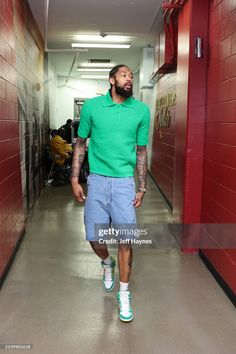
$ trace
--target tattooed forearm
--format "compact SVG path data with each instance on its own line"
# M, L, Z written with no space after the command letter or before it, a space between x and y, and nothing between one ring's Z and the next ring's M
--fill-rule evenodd
M136 165L138 180L139 184L139 188L146 188L147 176L147 151L146 146L137 146L137 160Z
M86 149L86 139L79 137L78 136L77 141L74 149L72 165L72 169L71 178L75 177L78 178L80 173L81 168L84 160Z

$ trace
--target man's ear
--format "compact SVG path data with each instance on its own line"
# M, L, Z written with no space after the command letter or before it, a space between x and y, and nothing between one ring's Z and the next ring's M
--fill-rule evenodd
M113 85L115 84L115 80L112 76L109 80L110 84Z

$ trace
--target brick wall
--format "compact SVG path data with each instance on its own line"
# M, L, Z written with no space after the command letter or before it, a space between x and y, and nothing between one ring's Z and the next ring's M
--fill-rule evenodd
M207 223L236 223L236 4L234 0L210 0L209 39L209 59L207 81L206 135L205 136L205 158L203 188L202 213L202 222ZM219 250L204 250L205 254L236 294L236 282L235 278L236 264L236 249ZM220 237L224 238L223 233Z
M175 146L175 104L170 109L171 119L170 128L161 128L161 136L159 131L154 127L153 137L152 154L151 166L150 171L153 177L170 204L172 204L173 200L173 188L174 168ZM161 99L160 98L169 94L176 91L176 74L167 74L157 82L157 98Z
M202 212L203 222L236 222L236 24L236 1L220 0L210 1L209 46L209 61L207 83L207 104L206 125L205 148L205 163L203 203L203 208Z
M5 1L1 0L0 5L0 275L1 275L13 251L18 238L24 227L22 191L20 165L20 157L19 126L17 104L17 89L15 39L14 35L13 14L13 5L11 1Z
M0 279L14 251L16 245L24 229L26 221L30 211L38 197L43 184L43 167L48 125L48 117L45 113L45 103L43 87L44 73L44 62L43 43L26 1L10 0L0 0L0 7ZM40 91L36 89L36 83L41 83Z

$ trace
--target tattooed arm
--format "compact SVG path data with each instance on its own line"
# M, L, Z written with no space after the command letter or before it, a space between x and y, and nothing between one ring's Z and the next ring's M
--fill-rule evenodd
M81 202L85 200L85 197L82 186L79 183L79 176L82 165L84 160L86 149L86 139L79 137L78 136L77 141L74 149L72 167L71 182L73 194L75 198L78 202Z
M137 159L136 166L138 179L139 189L146 189L147 175L147 151L146 146L137 146ZM140 206L142 203L145 191L139 191L136 195L135 202L134 200L134 205L136 208Z

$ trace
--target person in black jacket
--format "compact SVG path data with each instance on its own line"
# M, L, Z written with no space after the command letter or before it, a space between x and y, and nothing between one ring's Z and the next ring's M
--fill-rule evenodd
M63 139L66 140L68 144L71 144L72 143L71 138L71 133L72 119L68 119L64 125L59 128L61 129L59 129L62 133L63 135Z

